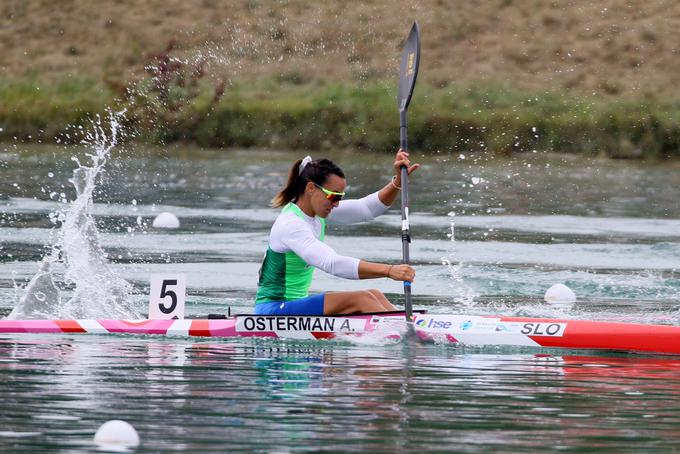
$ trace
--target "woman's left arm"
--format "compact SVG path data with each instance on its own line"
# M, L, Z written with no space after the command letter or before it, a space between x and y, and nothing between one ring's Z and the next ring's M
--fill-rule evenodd
M401 188L401 167L406 166L408 175L409 175L420 167L420 164L415 164L411 165L408 152L400 149L396 154L395 160L393 166L395 175L389 183L379 191L378 196L380 201L385 205L389 206L393 203Z
M394 168L395 176L381 189L360 199L342 200L337 208L332 210L327 219L332 223L344 225L370 221L371 220L387 211L397 195L401 186L401 165L406 166L409 174L420 167L420 164L411 165L406 152L399 150L396 155L394 163Z

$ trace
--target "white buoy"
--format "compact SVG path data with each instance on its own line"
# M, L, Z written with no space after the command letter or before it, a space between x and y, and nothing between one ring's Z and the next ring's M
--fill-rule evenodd
M152 227L156 228L175 229L180 227L180 222L178 218L172 213L168 212L162 212L153 220Z
M568 287L562 283L558 283L550 287L545 293L544 300L549 303L572 303L576 302L576 296L574 292Z
M112 445L130 447L139 445L139 437L133 426L126 422L121 420L111 420L104 423L97 431L94 437L94 442L101 445Z

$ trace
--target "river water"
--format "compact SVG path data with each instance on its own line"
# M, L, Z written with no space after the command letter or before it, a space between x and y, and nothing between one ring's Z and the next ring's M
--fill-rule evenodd
M558 450L636 452L680 447L680 358L575 351L567 352L523 349L335 341L303 342L242 339L230 340L116 336L1 335L0 340L0 440L9 451L92 452L94 431L108 419L124 419L136 427L143 441L135 452L205 451L438 451L465 452ZM485 159L478 155L412 154L424 166L411 180L412 259L418 274L413 287L415 306L436 313L496 314L680 324L680 166L535 154L506 159ZM80 276L64 284L58 264L53 274L65 300L72 297L88 273L104 266L108 277L128 290L124 303L144 314L151 273L187 274L187 314L251 311L259 262L266 247L268 231L277 214L267 204L284 179L290 164L304 153L255 150L203 150L179 145L160 149L129 146L114 149L93 189L94 204L86 208L94 221L104 264L86 257ZM88 147L5 145L0 150L0 312L6 316L21 299L63 224L56 213L67 211L76 197L72 170L87 161ZM395 264L401 257L398 205L371 224L329 229L327 242L342 254ZM322 153L340 163L347 175L349 196L361 196L390 181L391 155L338 151ZM317 271L312 291L379 287L398 305L402 301L398 282L340 280ZM571 287L579 298L575 305L549 305L541 300L546 289L559 281ZM178 230L151 229L152 218L165 210L178 215L182 225ZM113 300L85 301L82 308L106 316Z

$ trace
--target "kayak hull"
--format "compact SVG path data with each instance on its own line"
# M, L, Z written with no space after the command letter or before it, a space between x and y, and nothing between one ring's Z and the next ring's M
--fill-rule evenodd
M447 341L470 345L498 345L527 346L550 348L611 350L631 352L670 354L680 354L680 326L559 319L528 318L520 317L475 317L455 315L424 315L417 316L415 324L417 330L423 336L435 339L445 337Z
M414 314L414 330L421 340L477 346L520 346L550 348L609 350L665 354L680 354L680 326L674 326L559 319L431 314ZM217 338L250 337L299 339L324 339L371 335L383 338L399 338L407 332L403 313L396 312L383 314L364 314L340 316L266 316L245 314L223 319L141 320L0 320L0 334L42 333L47 334L104 334L119 333L135 335L157 335L191 337L213 337Z

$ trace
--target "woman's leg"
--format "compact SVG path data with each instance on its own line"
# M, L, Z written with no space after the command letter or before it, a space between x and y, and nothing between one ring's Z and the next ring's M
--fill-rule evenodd
M385 296L382 292L376 289L369 289L368 292L371 292L376 299L382 304L385 311L396 311L398 310Z
M345 314L375 312L380 312L396 310L380 291L372 289L370 290L343 292L329 292L325 294L324 305L324 315Z

